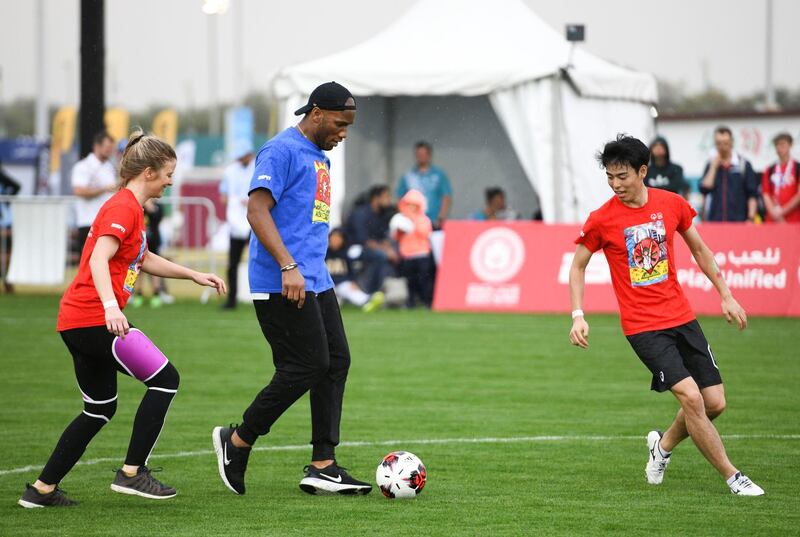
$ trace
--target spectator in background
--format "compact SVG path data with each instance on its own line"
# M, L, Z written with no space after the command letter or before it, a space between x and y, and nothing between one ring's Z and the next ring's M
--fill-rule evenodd
M513 220L517 218L516 212L506 206L506 196L504 190L499 187L490 187L485 190L485 198L486 202L484 208L475 212L471 215L471 219L483 221L488 220Z
M159 227L164 215L163 207L154 199L149 199L143 206L148 251L157 255L161 255L160 247L162 243L161 235ZM165 279L152 274L146 274L152 289L152 295L150 301L150 306L154 308L160 308L163 304L170 305L175 302L175 298L167 292ZM144 299L141 292L141 287L137 287L130 300L132 307L136 308L141 307L144 303Z
M756 215L757 209L758 182L751 164L741 155L733 151L733 136L729 127L721 126L714 131L714 138L716 153L706 166L699 190L707 197L710 195L710 202L706 208L705 221L734 222L753 221Z
M425 197L427 204L426 214L432 222L435 229L440 229L448 216L452 203L452 191L449 179L445 172L440 168L432 164L432 147L428 142L420 141L414 145L416 165L401 177L396 193L398 199L402 198L411 188L420 191Z
M78 228L78 251L82 250L92 224L99 210L118 188L118 183L115 169L110 160L115 150L115 143L113 139L107 132L103 131L95 135L93 141L93 150L83 159L77 162L72 170L71 181L73 194L78 197L75 204L76 216L76 224Z
M351 245L361 247L354 250L354 257L363 263L362 280L364 291L371 294L381 290L385 278L394 272L393 266L399 262L399 258L395 249L389 238L389 225L388 221L392 206L389 188L385 185L377 185L370 188L368 202L355 207L346 224L346 233Z
M432 232L432 222L426 214L426 198L419 190L410 189L400 201L398 205L399 212L390 220L390 228L392 236L398 243L402 260L401 267L401 274L406 278L408 286L408 295L407 308L415 307L417 297L427 308L431 307L433 290L433 264L431 255L430 236Z
M236 161L227 166L222 180L219 187L222 203L226 205L226 219L228 223L230 234L229 259L227 273L229 290L226 303L221 307L225 309L235 309L237 303L238 281L238 268L244 248L248 244L250 236L250 227L247 217L248 192L255 168L255 161L252 143L246 140L240 140L235 144L234 155Z
M670 153L668 144L665 138L661 137L657 137L650 143L650 151L651 157L644 184L648 187L658 188L670 191L688 199L689 187L684 178L683 169L680 165L676 164L671 161Z
M768 167L764 172L762 178L762 195L766 210L765 221L782 223L787 222L800 222L800 191L797 186L800 179L800 163L790 157L793 139L789 133L780 133L772 140L778 157L778 162Z
M10 204L6 202L0 202L0 281L2 281L5 292L10 294L14 292L13 285L6 281L12 245L12 218ZM0 167L0 195L7 196L14 196L18 194L21 186L12 178L3 172Z
M377 291L371 295L363 291L355 280L352 262L348 255L348 249L344 233L341 228L334 228L329 235L329 244L325 259L326 265L335 285L335 293L340 303L351 303L368 313L376 310L384 303L385 297L383 292Z

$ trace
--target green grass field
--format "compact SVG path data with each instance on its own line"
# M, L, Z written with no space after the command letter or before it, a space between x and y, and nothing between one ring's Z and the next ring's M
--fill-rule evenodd
M310 453L308 401L304 398L287 412L250 458L246 496L235 497L220 482L210 441L212 426L239 421L241 413L272 374L271 356L249 305L231 313L189 302L156 310L128 310L129 318L158 344L181 372L182 383L150 465L164 468L159 477L179 490L177 498L161 503L111 493L112 469L121 466L142 386L132 379L120 377L119 410L61 486L82 505L66 510L25 510L15 505L26 481L33 482L63 428L82 408L67 351L54 329L58 297L0 297L0 424L0 536L25 535L232 535L627 535L797 535L800 527L800 501L797 484L800 457L799 320L755 318L742 334L715 317L701 319L726 381L728 410L717 422L732 460L768 492L763 498L736 498L689 440L677 448L662 487L647 486L643 473L647 430L667 427L677 407L671 395L649 392L649 376L624 339L614 316L591 316L591 350L581 351L567 344L567 316L437 314L420 311L387 311L369 315L347 310L345 318L353 359L346 396L339 461L357 476L373 480L376 465L385 453L398 449L413 451L425 462L430 480L421 496L412 501L388 501L377 492L365 497L310 497L297 486Z

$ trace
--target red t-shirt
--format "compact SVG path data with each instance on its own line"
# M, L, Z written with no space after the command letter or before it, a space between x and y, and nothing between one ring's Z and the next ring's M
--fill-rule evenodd
M105 311L93 281L89 261L99 236L109 235L117 238L120 243L118 250L109 261L109 268L114 294L120 308L124 308L131 294L147 250L147 245L143 209L131 191L123 188L106 202L101 208L92 224L89 234L83 249L78 272L62 298L57 321L57 332L82 327L101 326L105 324Z
M575 243L582 244L592 252L603 249L609 265L613 286L619 305L622 328L625 335L675 327L694 320L695 315L678 281L674 260L673 239L675 231L682 232L690 228L696 212L681 196L662 189L648 188L648 202L642 208L632 208L625 205L615 196L597 210L591 213Z
M782 165L778 163L767 168L762 175L762 193L769 194L774 202L783 207L785 207L789 202L798 192L798 180L800 177L799 163L793 160L789 160L786 164ZM786 222L800 222L800 206L797 206L789 213L783 216ZM768 211L765 218L767 222L774 222Z

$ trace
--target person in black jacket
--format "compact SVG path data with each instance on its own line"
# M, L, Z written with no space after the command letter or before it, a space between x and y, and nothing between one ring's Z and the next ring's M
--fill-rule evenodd
M649 164L645 181L646 186L656 188L660 188L680 195L688 200L689 187L684 178L683 168L679 165L671 161L669 146L665 138L661 137L657 137L650 144L651 159Z

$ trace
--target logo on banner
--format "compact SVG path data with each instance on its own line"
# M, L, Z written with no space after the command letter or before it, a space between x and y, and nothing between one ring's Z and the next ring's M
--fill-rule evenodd
M330 176L327 166L324 162L314 161L314 166L316 174L317 184L312 222L319 223L328 223L330 220Z
M473 306L514 306L518 304L520 299L520 286L515 283L509 284L505 283L515 277L521 270L525 260L525 246L519 235L513 229L502 227L496 227L488 230L478 236L473 245L470 254L470 266L473 273L483 283L472 283L467 286L466 303Z
M488 230L480 235L476 240L471 250L470 263L473 273L484 282L495 283L505 282L517 275L524 262L525 256L525 249L523 241L516 232L508 228L499 227Z

